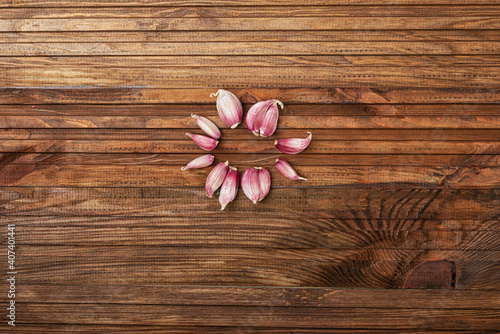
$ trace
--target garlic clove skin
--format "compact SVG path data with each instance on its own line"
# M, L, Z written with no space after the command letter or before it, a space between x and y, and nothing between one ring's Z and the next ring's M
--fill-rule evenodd
M218 145L218 141L210 137L188 133L185 134L192 139L198 146L204 150L208 151L212 151Z
M260 184L258 172L258 169L253 167L246 170L243 174L241 178L241 186L245 195L255 204L259 201L260 195Z
M221 133L218 127L210 120L202 116L191 114L191 117L194 118L197 124L203 132L204 132L211 137L215 139L219 139L221 135Z
M307 181L307 179L299 176L298 174L290 164L283 159L282 158L278 158L275 163L275 166L278 170L282 174L289 179L294 180L302 180Z
M270 190L271 182L271 177L269 171L266 169L261 167L257 167L258 171L259 181L260 192L258 201L262 201L268 194Z
M273 100L273 103L269 107L265 113L260 126L259 131L259 135L263 137L269 137L273 135L276 130L278 121L279 113L278 104L283 110L284 106L279 100Z
M228 127L233 129L237 127L242 121L243 115L243 108L241 103L239 99L234 94L230 92L225 90L220 89L215 93L209 95L212 97L217 96L217 102L216 104L219 116L224 124Z
M250 132L255 135L259 136L261 126L266 112L273 103L273 100L268 100L266 101L258 102L251 107L247 113L245 120L245 123Z
M303 139L299 138L295 138L281 139L275 140L274 144L279 151L286 154L297 154L301 152L307 148L311 141L312 137L312 133L308 131L309 136Z
M229 162L227 160L226 162L217 164L210 173L207 178L205 187L208 197L212 198L215 192L222 184L225 178L228 171L228 166Z
M237 169L238 168L230 167L225 177L221 188L219 197L219 201L221 205L221 211L224 210L227 205L234 200L237 195L238 191L239 183L239 173Z
M195 159L190 162L185 166L181 168L182 171L187 170L201 168L207 167L211 165L213 165L212 164L214 160L214 156L209 154L206 154Z

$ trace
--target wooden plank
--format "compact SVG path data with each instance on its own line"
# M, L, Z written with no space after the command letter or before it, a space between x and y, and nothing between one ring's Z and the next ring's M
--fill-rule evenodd
M298 219L262 218L209 217L203 218L189 217L170 217L110 216L40 216L35 219L31 216L17 216L0 216L0 220L6 224L10 222L20 227L16 233L25 234L39 228L43 230L50 226L56 229L64 227L69 228L85 227L93 224L104 228L117 227L149 227L153 229L170 228L190 229L203 228L217 230L223 229L228 230L246 229L263 230L267 228L272 228L289 231L297 229L314 231L318 233L329 231L358 233L401 231L414 233L419 232L436 232L477 233L487 231L500 231L499 219L453 220L445 219L439 220L417 219L316 219L302 218ZM24 245L22 238L19 243ZM154 241L152 235L149 240ZM135 240L139 243L143 241Z
M493 219L499 216L500 190L404 189L343 189L321 188L273 188L265 200L254 206L241 192L226 210L231 217L300 218L421 219ZM203 188L50 188L28 187L1 187L0 194L3 205L0 209L1 214L8 215L52 216L57 215L88 216L129 216L208 217L219 211L220 207L217 199L208 199Z
M167 326L129 325L77 324L36 324L22 323L22 325L11 329L12 332L32 334L34 332L40 331L46 333L72 333L76 331L87 334L94 333L109 333L132 334L140 332L145 332L153 334L161 334L168 333L181 334L192 333L202 334L213 333L218 334L222 333L240 334L242 330L249 331L253 333L276 334L288 334L292 333L299 334L311 334L311 328L295 327L286 326L281 328L275 327L266 327L238 326L234 327L222 326ZM327 328L314 328L313 333L332 333L332 330L339 334L350 334L359 333L364 334L368 333L373 334L400 333L402 330L384 329L380 330L366 329L349 329ZM453 330L449 331L443 330L435 331L426 329L426 333L432 334L457 333ZM460 334L477 334L477 330L461 330ZM405 333L410 333L407 329ZM421 326L425 326L424 322Z
M0 57L0 66L17 69L24 68L33 68L53 66L63 67L74 67L105 68L110 67L147 68L176 67L180 66L189 67L232 67L236 66L243 67L357 67L372 67L376 66L385 67L432 67L436 68L451 67L500 67L500 56L452 56L363 56L233 56L186 56L181 55L177 56L149 56L145 57L127 56L87 56L65 57Z
M431 129L437 130L446 129L500 129L500 116L396 116L309 116L305 115L295 116L288 116L284 110L279 118L279 130L298 129L304 129L301 133L303 138L307 135L305 130L320 129ZM100 128L127 129L184 129L188 131L200 130L189 113L179 115L159 116L38 116L0 116L0 129L16 129L35 128L58 129L85 128L94 129ZM218 116L208 116L219 128L227 128ZM287 130L276 134L280 137L288 134ZM255 136L247 136L247 140L256 140ZM246 125L240 125L242 131Z
M296 166L296 172L309 180L302 182L293 181L284 177L271 165L265 165L270 172L273 186L280 187L313 187L350 188L394 188L403 189L410 188L453 189L495 189L500 187L500 168L432 167L386 167L380 166L340 167L318 166ZM0 170L0 186L68 187L198 187L203 186L211 168L200 169L182 172L179 166L124 166L102 165L47 165L35 166L31 164L22 165L18 164L6 166ZM240 174L252 165L239 166Z
M212 87L217 88L223 85L239 85L243 83L246 87L262 85L279 88L310 87L328 87L334 85L341 85L345 87L359 86L382 87L418 87L429 88L434 87L441 88L464 87L500 87L500 68L484 67L441 67L438 75L435 69L422 67L409 68L400 67L298 67L265 69L257 67L238 67L228 67L223 71L216 67L180 67L136 68L131 72L129 68L118 67L108 68L48 68L6 68L2 71L4 76L3 87L63 87L70 88L85 85L109 87L124 87L132 85L150 88L197 88Z
M295 17L287 15L276 17L183 17L137 18L133 17L127 18L103 18L31 19L0 19L0 31L6 32L23 31L97 31L130 30L134 31L147 30L161 31L180 30L294 30L374 30L382 28L393 30L424 29L446 29L489 30L500 29L500 19L496 15L470 17L440 16L438 11L434 15L423 18L414 16L384 16L370 17L358 16L354 19L344 16Z
M26 284L16 297L17 301L21 303L33 303L33 300L40 300L46 303L73 304L104 303L112 304L181 305L197 305L283 307L337 307L341 305L346 308L355 307L398 309L413 308L430 309L434 308L455 310L460 309L481 309L480 305L485 309L500 309L500 304L497 292L464 290L444 290L440 291L424 290L403 290L311 288L231 287L158 286L136 285L127 286L119 285L40 285Z
M401 288L412 269L427 261L434 261L446 259L453 262L459 275L457 289L499 290L500 264L497 251L423 250L355 249L327 249L323 248L305 249L225 248L190 247L116 246L111 247L53 246L38 246L18 245L16 249L16 259L23 259L23 266L17 269L20 284L111 284L128 285L145 284L190 285L263 286L290 286L381 288Z
M86 140L0 140L0 152L5 153L21 152L26 153L157 153L207 154L202 150L190 139L184 140L157 140L151 141L117 140L102 141ZM496 155L500 154L500 142L494 141L411 141L326 141L313 140L305 152L309 154L409 154L413 155L420 154L467 154L471 155L482 154ZM217 155L221 153L278 154L280 153L275 147L272 140L261 138L258 145L252 141L221 141L211 154Z
M499 106L495 104L393 104L312 104L290 104L284 101L286 105L284 110L280 112L281 116L439 116L443 117L456 116L500 116ZM218 116L214 99L211 104L115 104L111 105L101 104L82 104L24 105L20 104L12 105L2 105L0 109L0 116L59 116L63 119L67 116L155 116L189 115L192 113L207 117ZM254 104L246 102L243 106L245 113Z
M236 42L191 42L187 43L177 42L130 42L58 43L54 42L48 43L10 43L8 48L3 47L0 51L0 56L131 56L197 56L201 55L220 56L237 55L244 56L259 55L314 56L393 55L498 55L500 51L500 41L476 41L472 43L466 41L394 42L364 42L343 42L282 42L278 43L257 41L253 42Z
M258 17L333 17L346 16L350 17L379 16L387 17L394 16L400 17L404 16L421 17L436 16L437 12L441 16L461 17L476 16L491 16L500 14L500 5L466 6L443 5L410 6L324 6L243 6L233 7L229 6L219 7L201 7L197 6L183 7L103 7L98 10L89 7L59 8L46 8L42 7L26 9L20 8L4 8L0 14L1 19L33 19L96 18L133 18L202 17L225 18L232 17L239 18Z
M243 2L236 0L219 0L187 1L182 0L166 1L140 0L123 2L116 0L92 0L83 2L75 0L44 0L40 1L32 0L1 0L0 7L8 8L15 7L75 7L84 5L94 7L101 7L105 6L112 7L154 6L177 6L181 7L200 6L209 6L213 7L226 6L263 6L268 5L272 6L276 5L287 6L317 6L324 5L326 2L319 0L247 0ZM448 5L451 3L446 0L381 0L377 4L382 6L391 5ZM457 0L453 2L456 5L499 5L497 0ZM373 2L368 0L335 0L327 2L330 5L373 5Z
M313 220L300 220L279 222L274 219L242 219L220 218L218 222L212 218L201 219L191 218L188 222L181 218L152 218L74 217L9 217L1 219L6 223L16 224L16 245L85 246L89 247L104 246L155 246L188 247L302 249L309 248L360 249L439 250L443 249L476 250L500 250L500 242L498 220L457 222L453 221L414 221L410 223L405 221L387 222L379 224L375 221Z
M462 141L466 140L477 141L500 141L500 132L496 129L434 129L366 129L337 129L333 132L329 129L314 129L314 140L326 140L330 141L339 140L344 141L351 140L398 141L402 139L409 141L419 140L424 141ZM193 130L168 128L156 129L131 129L73 128L69 129L35 128L0 128L0 139L23 140L138 140L186 140L185 132ZM222 140L227 141L235 140L240 141L256 140L254 136L249 136L249 131L243 127L234 129L221 128ZM276 137L285 137L296 138L304 136L304 131L299 129L279 127L276 133Z
M446 103L485 104L500 103L500 88L436 88L432 89L418 88L396 88L390 89L361 87L343 88L334 86L329 88L295 88L291 89L263 88L237 88L224 85L218 88L228 89L238 96L243 103L250 103L270 99L277 99L286 104L324 103L329 104L344 104L349 103L360 104L364 103L395 104L408 103L429 104ZM114 88L99 88L84 86L71 88L25 88L0 88L0 104L28 104L32 105L47 104L134 104L142 103L157 104L173 104L214 103L214 98L210 98L210 94L216 91L212 88L170 89L151 89L140 87Z
M451 166L474 167L500 167L500 155L459 155L455 154L437 155L414 155L410 154L394 155L383 155L377 154L373 155L361 154L350 155L342 154L325 154L317 155L304 153L297 155L286 156L286 160L294 166L407 166ZM13 153L0 153L0 165L4 166L8 164L13 165L21 164L50 165L150 165L182 165L200 156L200 153L178 154L116 153L112 154L78 153L27 153L15 152ZM272 165L280 154L261 154L243 155L235 153L222 153L217 155L217 159L221 161L229 160L236 165Z
M100 31L87 32L83 31L77 32L0 32L0 43L55 43L70 42L74 43L81 42L90 43L113 42L231 42L239 41L244 42L307 42L326 42L341 41L358 42L363 41L367 42L398 41L408 42L415 41L497 41L500 34L499 30L448 30L333 30L291 31L170 31L114 31L110 32Z

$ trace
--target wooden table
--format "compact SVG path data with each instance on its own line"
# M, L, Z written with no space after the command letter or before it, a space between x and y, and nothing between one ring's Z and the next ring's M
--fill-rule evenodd
M500 1L494 0L362 0L132 1L100 0L0 0L0 183L2 332L13 330L24 333L138 333L329 333L494 332L500 330L500 38ZM217 200L204 196L204 181L211 168L181 172L180 167L203 153L184 133L201 133L189 114L208 116L222 128L222 138L214 153L217 162L228 160L241 171L256 165L270 169L273 186L268 197L255 206L241 193L222 213ZM256 139L243 125L231 131L218 118L213 94L221 87L236 93L247 109L258 100L277 99L285 104L275 136ZM312 130L313 142L302 154L285 157L308 182L286 180L272 165L280 153L273 147L274 138L303 137ZM8 224L15 224L15 266L8 268ZM6 308L15 300L15 329L8 325ZM8 298L8 277L15 275L15 298Z

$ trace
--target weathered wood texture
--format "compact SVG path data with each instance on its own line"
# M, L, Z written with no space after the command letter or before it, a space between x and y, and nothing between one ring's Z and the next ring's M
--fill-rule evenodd
M7 253L7 223L16 225L16 328L1 322L0 332L41 333L403 333L491 333L499 330L500 291L500 2L496 0L353 0L141 1L0 0L0 194L1 252ZM273 187L265 200L254 206L241 191L222 213L216 196L207 199L203 187L210 168L180 172L180 167L204 153L184 133L201 133L190 114L206 116L222 128L220 144L211 152L218 162L227 160L241 171L255 165L270 169ZM255 138L243 125L231 131L220 122L211 94L222 88L232 91L243 101L245 113L256 102L275 98L285 103L273 138ZM308 182L284 179L272 165L282 154L272 145L275 138L304 137L311 131L314 141L303 153L284 157ZM8 273L7 258L0 260L2 273ZM4 311L9 299L1 292L0 299Z

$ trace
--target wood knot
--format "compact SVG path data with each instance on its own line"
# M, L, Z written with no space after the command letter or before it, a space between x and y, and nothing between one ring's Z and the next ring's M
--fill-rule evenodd
M454 262L443 260L441 261L427 261L414 268L407 276L402 288L405 289L456 289L457 279L456 270Z

